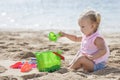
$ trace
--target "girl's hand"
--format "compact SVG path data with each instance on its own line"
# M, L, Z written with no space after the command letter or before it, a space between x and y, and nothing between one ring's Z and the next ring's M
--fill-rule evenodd
M93 60L94 60L92 55L87 55L88 59Z
M88 58L88 59L93 60L94 60L92 55L89 55L85 53L82 54Z

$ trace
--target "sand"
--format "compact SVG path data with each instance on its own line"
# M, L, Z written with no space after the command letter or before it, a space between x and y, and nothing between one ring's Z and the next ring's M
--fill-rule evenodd
M102 80L100 79L107 80L120 80L120 39L120 33L107 34L103 34L109 46L110 50L110 55L106 68L102 70L94 72L88 73L83 72L82 70L74 71L75 72L69 71L66 68L66 67L71 60L79 49L80 47L80 42L73 42L65 38L60 38L57 42L53 42L49 41L47 36L50 31L54 31L52 30L46 30L44 31L0 31L0 80ZM27 61L36 56L32 53L38 51L54 50L58 50L56 49L60 49L64 51L62 55L65 57L65 61L62 61L62 65L60 70L51 73L45 72L39 72L37 68L33 68L30 72L23 73L18 69L11 69L10 66L11 65L18 61ZM79 31L65 31L69 33L75 33L73 34L78 35L80 34ZM53 32L58 32L57 30Z

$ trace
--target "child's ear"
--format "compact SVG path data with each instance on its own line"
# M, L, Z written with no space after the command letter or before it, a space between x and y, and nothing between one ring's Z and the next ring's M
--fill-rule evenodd
M96 24L94 22L92 25L92 28L95 28L96 26Z
M92 23L91 28L94 28L94 25Z

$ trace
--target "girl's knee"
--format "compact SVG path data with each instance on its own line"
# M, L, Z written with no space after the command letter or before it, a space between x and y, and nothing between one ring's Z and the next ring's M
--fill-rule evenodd
M81 63L86 61L88 59L84 56L79 57L78 59Z
M83 60L87 57L84 56L81 56L77 59L79 60Z

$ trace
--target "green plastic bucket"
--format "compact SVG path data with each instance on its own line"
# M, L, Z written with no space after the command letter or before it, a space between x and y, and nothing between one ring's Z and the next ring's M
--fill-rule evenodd
M37 65L38 70L42 72L52 72L60 69L61 64L61 60L60 56L59 56L55 54L51 51L45 51L43 52L37 52L35 53L36 57ZM59 53L58 52L58 54L59 54Z

